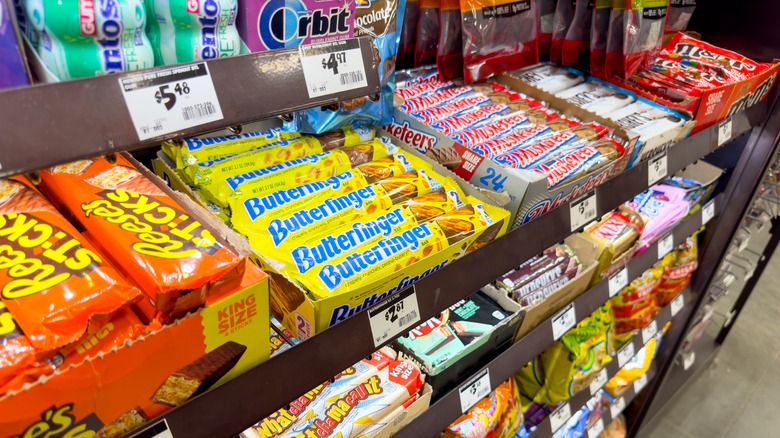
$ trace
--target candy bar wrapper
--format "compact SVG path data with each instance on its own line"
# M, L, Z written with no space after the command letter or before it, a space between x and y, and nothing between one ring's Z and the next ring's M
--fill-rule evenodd
M579 126L579 123L571 120L559 118L545 123L531 125L520 129L510 131L505 135L496 137L474 145L470 149L486 157L496 159L510 151L522 149L526 147L531 146L545 139L570 130L571 128ZM465 136L459 133L453 136L459 138Z
M612 85L593 78L590 78L585 82L558 93L555 95L600 116L604 116L630 104L635 100L633 94L625 90L620 89Z
M164 193L154 182L143 175L124 157L119 156L115 166L103 158L84 161L80 169L55 167L40 172L43 190L53 198L93 237L95 242L129 278L133 278L160 311L166 313L173 310L178 300L191 291L209 285L240 264L241 258L217 240L208 229L189 216L179 204Z
M614 211L605 215L598 221L588 226L584 229L584 233L597 238L607 241L611 247L615 256L621 255L634 246L635 242L639 239L644 229L644 219L636 212L625 206L621 206L618 211Z
M594 143L580 148L543 163L532 170L546 175L548 188L553 188L607 166L622 156L624 150L622 145L618 142L608 138L603 138Z
M561 48L561 65L568 65L587 64L589 52L590 35L594 0L574 0L575 7L572 19L570 25L567 30Z
M417 27L420 13L419 4L419 0L407 0L405 10L403 14L402 26L399 38L399 44L398 55L396 63L396 67L400 69L407 69L413 67L414 63L414 55ZM404 84L399 82L397 77L396 85L401 88Z
M710 81L717 85L723 83L748 79L764 71L770 64L756 62L737 53L715 46L682 33L676 33L668 43L664 44L659 57L666 60L679 62L683 69L690 68L698 71L696 76L711 77Z
M96 333L76 344L71 345L61 350L60 354L63 358L65 364L59 367L63 368L72 364L76 365L88 358L94 356L100 352L106 353L125 344L127 342L133 340L139 335L144 332L146 328L141 321L130 308L125 308L116 313L110 320L97 329Z
M498 163L517 169L530 169L538 165L577 150L582 146L589 144L606 134L607 128L595 125L582 125L569 130L555 133L527 146L514 147L493 159Z
M440 0L440 33L436 58L436 63L441 77L445 79L452 79L461 77L463 73L463 38L461 25L462 21L460 6L460 0Z
M436 75L427 80L411 83L405 87L401 87L395 90L394 95L404 101L428 94L451 87L462 86L462 82L458 81L442 81L439 77L437 72Z
M538 63L539 57L537 39L537 0L514 1L510 0L461 0L463 39L464 79L466 83L480 82L491 76Z
M624 107L608 114L607 117L629 131L639 135L639 140L644 142L671 130L676 129L683 125L686 121L677 113L661 106L640 98L639 100Z
M219 180L203 189L209 201L221 207L227 207L232 199L244 199L298 186L314 181L321 181L333 176L347 171L352 168L388 156L398 151L396 147L382 139L375 139L370 142L353 146L341 148L288 161L267 167L248 171L242 174Z
M612 6L610 14L606 51L605 78L617 77L621 78L626 77L625 73L624 56L624 44L628 23L631 17L630 11L627 11L626 2L631 0L612 0Z
M559 118L558 114L551 110L534 110L530 111L518 111L489 121L481 125L463 130L451 136L453 140L473 150L480 145L495 139L504 137L514 132L518 132L532 125L544 125Z
M514 390L514 379L510 379L500 385L486 397L479 401L465 413L451 424L447 428L441 436L445 438L464 438L478 436L487 436L495 430L508 406L510 405L510 400L513 396Z
M624 77L631 77L640 69L648 68L658 53L661 47L669 0L626 0L628 18L624 40Z
M550 64L540 64L509 73L510 75L545 91L554 94L574 86L584 81L585 79L582 74L573 69L560 67Z
M36 362L35 350L30 343L4 303L0 300L0 320L2 323L3 330L0 336L0 397L7 391L6 387L13 379L24 371L33 367Z
M414 66L420 66L429 65L435 63L440 31L439 10L439 0L419 0L419 19L417 25L417 29L414 58Z
M538 38L539 54L541 58L550 57L552 38L553 26L556 8L557 4L557 0L538 0L539 13L538 28Z
M611 11L612 0L595 0L592 16L590 36L590 71L593 76L602 79L606 79L605 69L606 67L606 51L609 32L609 23Z
M450 135L469 128L482 124L485 120L505 114L524 110L528 108L527 103L523 101L511 101L507 103L490 103L459 114L454 115L430 124L432 128L446 135Z
M28 182L21 178L0 179L0 241L13 257L6 260L0 268L0 296L4 305L13 317L40 359L49 358L61 349L77 342L86 334L90 334L117 312L141 298L141 291L126 282L76 229ZM26 350L21 333L17 337L8 339L3 345L4 349L12 348L23 357ZM11 358L14 363L20 358ZM106 233L107 237L117 233Z
M459 86L446 88L407 100L398 108L405 112L415 114L432 107L437 107L445 105L462 97L477 93L482 95L486 95L494 91L499 91L503 88L497 84L480 84L471 86Z
M664 33L671 33L682 32L686 30L691 17L696 7L696 0L669 0L669 8Z
M553 23L552 42L550 53L550 62L557 64L562 64L563 44L564 40L574 18L577 0L572 1L557 1L556 10Z
M420 67L397 71L396 76L396 90L404 89L420 83L429 82L439 83L440 82L446 82L441 79L435 66L424 66Z

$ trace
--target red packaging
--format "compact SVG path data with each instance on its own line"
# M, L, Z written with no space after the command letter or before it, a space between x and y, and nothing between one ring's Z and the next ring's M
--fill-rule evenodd
M437 47L439 40L440 29L439 16L439 0L419 0L419 18L417 27L416 42L414 54L414 65L417 66L432 64L436 62Z
M592 24L593 6L593 0L575 0L575 6L574 15L562 45L561 65L567 65L586 64L589 59L589 44L591 36L590 33Z
M616 76L620 78L625 78L624 70L623 53L626 17L626 0L613 0L610 14L605 61L605 78L611 78Z
M659 53L661 47L668 8L668 0L626 0L627 11L626 18L627 18L624 37L624 77L629 77L633 75L640 69L648 68Z
M592 75L598 78L605 79L606 53L608 34L609 36L609 25L611 10L612 0L595 0L594 9L592 15L590 37L590 70Z
M13 316L2 301L0 301L0 396L5 392L4 387L13 379L27 369L31 367L35 364L35 351L21 329L16 323Z
M443 79L451 79L460 78L463 73L463 45L461 25L462 21L460 7L460 0L440 0L440 32L436 62L439 73Z
M419 5L417 0L407 0L405 9L403 22L399 39L399 46L396 64L396 69L407 69L413 67L414 63L415 43L419 18Z
M551 48L553 25L555 15L557 0L538 0L539 13L538 28L538 37L539 53L540 57L549 57Z
M537 18L536 0L461 0L462 27L463 31L464 80L468 83L480 81L494 75L538 63Z
M769 64L759 63L735 52L715 46L682 33L678 33L664 46L658 57L680 63L686 67L693 68L716 77L725 77L734 81L739 81L753 77L766 70Z
M674 33L680 31L685 31L696 6L696 0L670 0L668 15L664 33Z
M562 60L562 51L563 43L574 16L576 0L564 0L558 2L556 6L556 10L554 18L552 34L552 40L550 52L550 59L553 63L560 64Z

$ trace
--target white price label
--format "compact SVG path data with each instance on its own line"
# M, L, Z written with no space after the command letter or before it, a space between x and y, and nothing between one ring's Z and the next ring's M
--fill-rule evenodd
M576 313L573 301L551 318L551 321L554 341L560 339L565 333L576 325Z
M170 431L165 418L152 426L142 431L130 436L133 438L173 438L173 435Z
M329 95L367 86L367 80L360 45L357 39L344 40L299 46L299 53L307 89L310 98L314 98Z
M223 116L216 92L206 63L198 63L119 77L119 83L127 107L140 141L145 140L211 122L222 120Z
M476 376L461 386L459 390L462 412L466 412L479 401L490 394L491 390L489 371L489 369L485 369Z
M588 438L597 438L604 432L605 428L604 423L602 418L598 418L596 422L588 429Z
M633 344L630 340L626 345L617 352L618 365L621 369L635 354L635 349Z
M702 211L702 225L706 224L714 217L715 211L715 200L713 199L703 206Z
M646 327L641 330L643 344L647 344L647 342L655 336L658 332L658 326L656 320L652 320Z
M730 117L720 123L718 129L718 146L722 145L732 138L732 121Z
M628 274L627 267L623 267L617 272L611 276L608 280L609 296L613 297L619 293L624 287L628 286Z
M602 368L597 374L593 381L591 382L590 387L590 395L594 395L607 383L608 379L608 373L606 368Z
M418 303L416 295L415 285L411 288L389 298L368 311L370 325L373 339L376 347L378 347L389 339L402 332L407 331L415 325L420 319Z
M683 294L681 293L673 299L670 304L670 308L672 317L673 317L682 309L684 305L684 301Z
M666 236L659 240L657 248L658 248L658 259L660 260L674 249L674 236L671 234L666 235Z
M648 186L652 186L654 184L667 176L668 172L667 166L668 162L667 154L665 153L653 159L648 162Z
M644 389L648 382L648 378L646 373L638 377L634 382L634 390L635 394L638 394Z
M685 355L683 359L683 369L687 371L695 362L696 357L695 356L695 351L691 351L686 354Z
M565 403L560 407L549 415L550 424L553 434L559 429L566 424L566 423L571 417L571 408L569 403Z
M596 219L597 214L596 195L596 191L591 191L577 200L570 202L570 213L571 231L574 232L588 223Z
M622 412L625 408L625 399L621 396L616 399L610 406L610 413L613 420L617 418Z

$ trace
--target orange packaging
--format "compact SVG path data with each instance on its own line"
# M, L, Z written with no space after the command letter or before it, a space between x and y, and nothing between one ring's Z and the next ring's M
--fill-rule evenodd
M44 192L63 206L94 240L130 278L135 280L154 303L157 310L166 313L173 311L179 299L195 293L200 295L209 288L209 284L237 265L242 259L216 239L210 231L188 213L149 178L138 170L124 156L119 156L115 166L103 158L80 161L54 167L40 172Z
M4 304L0 300L0 395L5 392L4 387L17 376L34 365L35 361L35 351L21 330L15 322L13 317Z
M142 296L137 288L128 284L94 249L27 180L13 178L0 181L0 297L34 348L39 359L51 357L61 349L78 341L87 333L93 331L119 310L131 304Z

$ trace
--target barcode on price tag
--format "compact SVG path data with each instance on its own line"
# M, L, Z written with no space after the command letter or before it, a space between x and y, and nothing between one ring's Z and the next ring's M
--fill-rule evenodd
M702 224L706 224L714 217L715 211L715 200L713 199L706 204L702 208Z
M673 317L683 308L684 302L683 294L681 293L673 299L670 304L670 308L672 317Z
M648 383L648 379L647 374L643 374L637 378L634 382L634 390L635 394L639 394L644 388L647 384Z
M609 278L608 281L609 296L613 297L619 293L624 287L628 286L628 272L627 267L623 267Z
M479 401L491 393L491 389L489 371L487 368L461 386L459 390L462 412L466 412Z
M641 330L642 336L643 344L647 344L647 342L655 336L658 332L658 326L656 320L652 320L646 327Z
M673 250L674 246L674 238L672 234L669 234L659 240L658 245L658 259L661 259Z
M668 172L667 165L668 161L666 153L664 153L648 162L648 186L652 186L654 184L667 176Z
M571 231L573 232L577 230L595 219L597 214L596 195L596 191L590 191L589 193L570 203L570 213Z
M223 116L216 92L206 62L152 71L120 76L119 82L128 111L140 140L148 139L223 119Z
M718 127L718 146L720 146L727 142L732 136L732 119L728 118L720 123Z
M173 438L173 435L170 431L165 418L152 426L132 436L132 438Z
M575 326L576 322L576 313L573 301L551 318L552 329L554 341L559 339L569 330Z
M591 382L590 387L590 391L591 395L595 395L608 381L608 373L606 368L602 368L597 374L593 381Z
M553 434L559 429L566 424L566 423L571 417L571 408L569 403L565 403L549 415L550 423Z
M588 438L598 438L604 431L604 424L603 419L599 418L598 419L588 430Z
M621 396L616 399L610 406L610 413L613 419L616 419L622 412L625 408L625 399Z
M630 340L626 345L617 352L618 362L619 367L622 368L635 354L635 349L633 344Z
M376 347L377 347L398 334L407 331L415 325L420 319L418 303L416 293L415 286L412 287L402 292L387 299L368 311L370 325L373 339Z
M360 44L356 38L344 40L299 46L299 53L308 93L310 98L325 96L367 86L367 81Z

